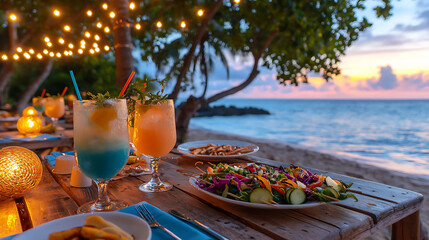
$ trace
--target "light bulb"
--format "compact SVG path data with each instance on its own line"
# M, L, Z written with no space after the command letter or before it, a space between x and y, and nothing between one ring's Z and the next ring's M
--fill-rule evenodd
M24 50L20 47L19 47L15 50L20 53Z
M19 56L16 54L14 54L13 57L16 61L17 60L19 59Z
M83 54L83 50L82 49L78 49L78 53L81 54Z
M17 15L16 15L12 13L12 14L9 15L9 19L12 21L17 21L18 17L17 19Z
M44 54L48 54L49 53L47 49L44 49L43 52Z
M95 47L95 51L98 52L101 50L97 47L96 49Z
M44 40L46 42L50 42L50 41L49 37L45 37Z
M85 45L83 45L79 46L83 49L85 49Z
M103 27L102 26L102 23L100 22L99 22L95 25L99 28Z
M240 4L240 0L234 0L234 2L238 4L239 2Z
M94 54L95 51L92 49L90 49L90 53L93 54Z
M50 52L49 55L50 57L54 57L54 53L52 52Z
M93 45L94 48L97 48L98 46L97 42L96 44L95 42Z
M29 52L30 54L34 54L36 52L32 49L30 49Z
M201 17L202 16L204 15L204 10L200 9L197 11L197 15Z
M139 30L141 29L141 26L138 22L135 26L136 29Z
M57 52L56 54L57 58L61 58L61 53Z
M98 41L100 40L100 37L97 35L95 35L94 38L97 42Z
M60 12L59 10L55 9L53 12L54 15L58 17L59 17L61 13Z
M180 26L182 28L186 28L186 22L185 21L181 21Z
M71 29L69 25L65 25L64 28L65 31L69 32Z
M136 9L134 8L136 7L134 2L132 2L129 4L129 8L132 10Z
M37 58L40 59L44 58L43 57L40 53L38 55L37 53Z
M48 42L47 45L48 47L52 47L52 43L50 42Z
M115 16L116 16L114 12L110 12L109 15L110 18L115 18Z
M2 55L2 60L7 61L5 60L9 60L8 59L7 55L3 54L5 55Z
M80 43L81 45L85 45L87 43L83 40L81 40Z
M24 56L26 59L30 59L30 57L31 57L29 53L25 52L24 55Z
M110 47L109 49L109 46L105 45L107 46L104 46L104 50L107 51L109 51Z
M68 51L64 51L64 55L67 56L68 56Z
M161 28L162 26L162 22L160 21L159 20L156 24L157 28Z
M104 32L109 33L110 31L109 27L105 27L104 30Z
M85 37L89 38L91 35L88 31L86 32L85 33Z
M87 16L92 16L92 12L93 11L89 10L86 12Z
M66 41L62 38L59 38L58 42L61 44L64 44L65 42Z
M105 2L102 6L102 8L106 10L108 7L108 6Z
M67 46L71 49L75 48L73 47L75 46L71 43Z

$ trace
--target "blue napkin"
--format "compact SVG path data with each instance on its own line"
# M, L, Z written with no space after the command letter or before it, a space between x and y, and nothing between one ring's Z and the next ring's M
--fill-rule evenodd
M40 135L34 136L22 137L14 136L16 137L12 137L9 139L20 141L24 141L28 142L35 141L52 140L56 140L61 138L59 136L55 136L48 134L42 134Z
M56 157L57 157L63 154L68 155L74 155L74 151L71 151L67 152L63 152L65 153L57 152L52 152L51 155L47 155L43 158L48 161L51 166L55 167L55 163Z
M0 138L0 143L6 143L11 142L11 141L10 137L6 137L4 138Z
M179 237L183 239L190 240L209 240L213 238L203 232L200 231L187 223L182 221L171 215L146 202L143 202L138 204L144 204L151 214L152 214L156 221L171 231ZM169 235L169 234L158 228L152 228L152 240L175 239ZM135 205L119 210L121 212L131 214L140 217L138 213L135 209ZM0 239L1 240L10 240L18 234L16 234Z

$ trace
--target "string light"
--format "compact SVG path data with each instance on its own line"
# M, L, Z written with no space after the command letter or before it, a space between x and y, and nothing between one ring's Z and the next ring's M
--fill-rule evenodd
M105 45L104 48L105 51L109 51L110 47L109 49L109 46Z
M97 47L96 49L95 47L95 51L98 52L101 50Z
M240 0L234 0L235 3L238 4L240 3Z
M94 54L95 51L92 49L91 48L89 52L92 54Z
M102 26L102 23L100 22L99 22L95 25L99 28L103 27Z
M141 29L141 26L138 22L135 26L136 29L139 30Z
M85 49L85 45L83 45L79 46L83 49Z
M12 21L17 21L18 17L17 19L17 15L16 15L12 13L12 14L9 15L9 19Z
M20 47L19 47L15 50L20 53L24 50Z
M57 52L56 54L57 58L61 58L61 53Z
M69 49L68 53L71 57L73 54L74 53L70 50Z
M75 48L73 47L75 46L71 43L67 46L71 49Z
M81 40L80 43L81 45L85 45L87 43L83 40Z
M78 53L81 54L83 54L83 50L82 49L78 49Z
M89 10L86 12L87 16L90 16L88 17L92 16L92 12L93 11Z
M30 54L34 54L36 52L32 49L30 49L29 52Z
M37 53L37 58L40 59L44 58L43 57L40 53L38 55Z
M50 42L48 42L47 45L48 47L52 47L52 43Z
M58 38L60 39L58 40L60 44L64 44L65 42L66 41L62 38Z
M105 27L104 30L105 33L109 33L110 31L109 27Z
M105 2L102 6L103 9L107 10L108 6Z
M67 56L68 56L68 51L64 51L64 55Z
M197 12L197 15L201 17L202 16L204 15L204 10L203 9L199 9Z
M9 60L8 59L7 55L2 55L2 60L7 61L5 60Z
M132 2L129 4L129 8L132 10L136 9L135 8L135 4L136 3Z
M46 56L49 52L47 49L44 49L43 52Z
M54 57L54 53L52 52L50 52L49 55L50 57Z
M60 12L59 10L55 9L53 12L54 15L58 17L59 17L61 13Z
M69 32L71 29L69 25L65 25L64 28L65 31Z
M109 15L110 18L115 18L115 16L116 16L114 12L110 12Z
M160 21L159 20L156 24L157 29L158 28L161 28L162 26L162 22Z
M25 52L24 55L24 56L26 59L30 59L31 57L29 53Z
M98 46L97 42L96 44L95 42L93 45L94 48L97 48Z
M13 57L16 61L17 60L19 59L19 56L16 54L14 54Z
M185 21L181 21L180 26L182 28L186 28L186 22Z
M44 40L46 42L50 42L50 41L49 37L45 37Z
M95 35L94 38L97 42L98 41L100 40L100 37L97 35Z
M89 38L91 35L88 31L86 32L85 33L85 37Z

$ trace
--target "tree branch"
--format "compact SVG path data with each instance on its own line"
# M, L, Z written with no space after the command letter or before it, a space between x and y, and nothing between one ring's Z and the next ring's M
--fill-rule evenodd
M191 46L188 52L185 56L183 65L181 69L172 93L170 94L168 98L172 99L175 101L177 98L180 91L181 84L189 68L192 61L193 56L194 58L194 53L197 46L200 42L206 31L209 23L214 16L222 5L223 0L217 0L212 6L206 16L203 20L199 28Z

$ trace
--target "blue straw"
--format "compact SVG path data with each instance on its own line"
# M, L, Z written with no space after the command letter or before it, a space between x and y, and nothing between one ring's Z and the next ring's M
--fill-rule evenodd
M82 98L79 91L77 83L72 70L70 70L70 74L72 79L75 90L77 94L78 99L81 101L82 101Z

